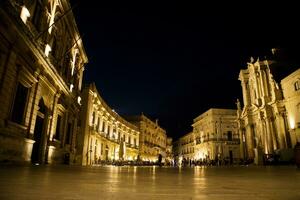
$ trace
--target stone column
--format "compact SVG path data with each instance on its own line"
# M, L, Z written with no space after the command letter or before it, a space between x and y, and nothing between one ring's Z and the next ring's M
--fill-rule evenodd
M267 137L268 149L268 153L271 153L272 154L274 149L273 148L274 144L273 143L273 135L270 122L269 119L264 120L266 121L266 131L267 131L266 133Z
M99 127L98 132L101 132L102 131L103 121L103 115L100 114L99 119L100 117L100 122L98 123L100 123Z
M242 88L243 97L244 105L245 107L249 105L250 104L249 100L248 91L246 85L245 80L242 80L242 84L241 82Z
M116 129L115 127L116 133L115 132L116 135L116 140L120 139L119 138L119 131L118 124L116 124Z
M109 134L108 131L108 124L109 120L108 119L105 123L105 127L104 132L107 134L105 135Z
M77 135L77 120L75 117L73 125L73 129L71 137L72 137L71 144L71 150L70 148L71 152L74 152L76 147L75 145L76 141L77 137L76 139Z
M261 69L260 74L260 81L262 96L264 97L266 93L264 85L263 76L263 72Z
M57 103L60 96L60 94L58 93L56 93L53 100L52 113L52 117L50 125L50 136L49 138L51 142L54 134L55 134L55 129L53 128L57 127L55 125L56 121L54 117L55 116L57 115Z
M30 114L28 125L28 132L27 137L29 138L33 138L34 131L36 118L38 107L39 99L41 90L41 86L40 81L38 76L38 81L34 86L34 94L32 94L32 102Z
M80 92L82 87L82 83L83 75L84 67L82 66L79 73L80 73L79 82L78 86L79 90ZM83 65L83 64L82 63L82 65Z
M252 129L250 125L247 125L246 128L246 133L245 135L246 139L247 143L246 141L247 146L248 158L254 158L254 152L253 137Z
M240 158L245 159L245 153L244 149L245 147L244 138L245 140L244 136L244 132L242 128L239 128L239 133L240 143L239 147L240 147L239 153L240 151Z
M286 143L284 133L285 133L284 120L282 116L283 115L277 114L276 119L277 124L278 136L279 147L277 147L281 149L286 148Z
M47 110L45 114L44 120L43 131L41 137L41 143L39 155L39 159L40 163L44 164L46 160L46 156L47 146L48 135L50 134L48 130L49 130L49 127L52 116L50 114L50 110Z
M270 125L273 141L273 148L274 150L279 149L278 138L277 129L275 127L275 123L274 119L270 119Z
M285 112L282 116L284 121L285 133L286 142L287 148L292 148L291 138L289 130L289 127L286 114Z

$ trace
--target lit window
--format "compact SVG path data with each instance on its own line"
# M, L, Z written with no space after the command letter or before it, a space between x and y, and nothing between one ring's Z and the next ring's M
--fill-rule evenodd
M22 7L20 17L25 24L26 24L28 16L29 17L30 17L30 13L28 9L27 9L25 5L23 6Z

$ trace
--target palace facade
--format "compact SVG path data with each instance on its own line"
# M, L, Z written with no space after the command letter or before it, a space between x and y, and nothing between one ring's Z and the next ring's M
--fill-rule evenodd
M143 161L155 162L159 161L158 160L160 154L162 158L162 162L165 162L166 157L167 137L166 131L158 125L158 119L154 122L147 117L143 114L135 116L127 116L126 119L138 127L140 132L139 145L139 159Z
M186 161L194 160L195 158L195 137L194 132L189 132L191 133L186 134L179 139L179 162Z
M225 159L231 163L237 163L240 158L240 140L236 118L237 118L237 111L232 109L220 109L212 108L207 111L194 119L193 127L193 131L195 138L195 153L194 160L221 160Z
M283 79L281 80L281 84L283 92L284 102L287 113L288 118L287 120L289 124L289 130L291 137L291 142L293 146L295 145L297 141L300 142L300 69L298 69Z
M103 160L104 162L123 161L128 161L137 160L139 151L139 137L140 133L138 128L124 119L108 106L102 98L96 88L95 84L91 84L84 89L82 94L83 100L80 118L81 118L81 128L77 137L77 150L76 163L82 165L87 165L100 164Z
M80 95L84 66L88 61L78 29L68 0L50 0L46 1L34 0L25 1L9 0L2 0L0 4L0 118L0 161L28 162L37 163L73 163L76 152L75 142L78 131L78 119L81 101Z
M173 139L169 137L167 137L166 152L166 156L165 163L168 165L173 165L174 163L173 147Z

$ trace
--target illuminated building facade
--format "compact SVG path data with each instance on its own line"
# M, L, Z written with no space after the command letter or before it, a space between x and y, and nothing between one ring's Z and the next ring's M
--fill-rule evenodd
M295 124L295 114L297 106L297 94L299 98L299 92L295 91L294 86L295 79L297 72L282 81L286 98L288 99L284 100L281 88L274 79L269 66L272 65L272 61L265 60L261 61L259 59L256 61L252 58L248 64L247 69L240 70L239 79L241 81L243 96L243 101L244 105L242 109L238 102L238 115L240 136L243 140L241 147L242 157L249 159L254 159L255 164L260 164L262 161L263 154L274 154L275 151L282 149L291 148L293 143L295 142L295 137L292 136L293 130L291 122ZM287 117L290 112L291 117ZM286 108L289 109L288 114Z
M43 1L33 0L29 1L3 0L0 4L0 118L0 161L30 162L37 163L73 163L76 150L75 142L78 129L78 116L80 108L80 93L84 66L88 61L70 5L68 0L53 0Z
M179 139L179 161L181 162L183 160L187 161L194 160L195 158L195 136L193 132L191 132L183 136Z
M225 159L232 163L236 163L240 158L240 141L237 123L236 119L237 117L237 111L232 109L220 109L212 108L207 111L194 119L193 127L193 131L195 139L195 160L199 160L203 159L210 160L221 160Z
M170 165L174 163L173 149L173 145L172 143L173 139L169 137L167 137L166 152L166 156L165 163Z
M81 129L77 137L77 150L76 163L82 165L91 165L103 162L122 161L126 161L137 160L138 156L139 142L139 131L137 127L124 119L108 106L102 98L93 83L83 90L82 96L83 100L80 118L81 118Z
M292 146L294 146L298 140L299 143L300 141L300 69L298 69L283 79L282 78L281 84L283 92L284 100L285 107L287 112L287 117L289 125L288 129L290 133Z
M167 139L167 135L165 130L161 128L158 124L158 119L154 122L147 117L143 114L135 116L127 116L126 119L134 124L138 127L140 131L139 146L139 156L140 160L144 161L157 162L160 154L162 157L162 162L165 162L166 155Z

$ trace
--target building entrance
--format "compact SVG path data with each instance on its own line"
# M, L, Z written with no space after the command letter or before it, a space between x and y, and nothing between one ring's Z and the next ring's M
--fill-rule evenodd
M36 141L35 142L33 145L33 147L31 157L31 162L35 164L36 163L37 163L41 164L43 159L43 150L42 152L43 144L43 133L45 117L46 107L43 101L43 99L41 99L39 103L39 110L37 114L34 132L34 137L32 138Z

